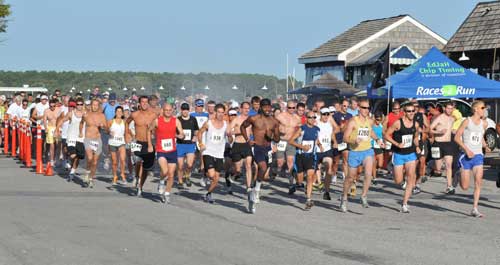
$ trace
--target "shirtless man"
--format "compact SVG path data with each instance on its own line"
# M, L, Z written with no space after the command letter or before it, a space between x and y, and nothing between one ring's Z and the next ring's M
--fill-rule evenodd
M56 122L59 115L59 111L56 107L57 102L56 98L49 101L49 109L44 110L43 119L42 119L45 129L46 127L46 144L49 145L49 155L50 160L49 162L53 167L55 164L55 136Z
M159 104L159 98L155 95L151 95L149 99L150 111L154 112L157 116L160 116L162 113L162 108Z
M248 193L249 208L249 212L255 213L255 203L259 203L259 195L262 182L267 174L269 166L272 162L272 154L271 141L280 142L279 122L275 118L271 116L272 112L271 103L269 99L264 99L260 101L261 113L251 117L244 121L240 128L242 134L244 138L250 145L254 147L254 159L258 166L257 175L257 180L254 189ZM250 126L252 126L252 131L254 136L254 140L250 140L246 130Z
M87 169L84 181L91 189L95 184L95 175L98 161L99 157L102 152L102 142L101 138L100 129L107 129L106 124L106 120L104 114L100 110L100 103L95 98L91 102L91 107L90 111L85 113L82 118L80 123L79 130L79 137L82 138L83 136L83 129L85 126L85 133L84 144L87 161Z
M252 160L253 160L251 147L243 136L240 129L242 123L249 118L250 102L241 102L241 111L240 115L235 118L229 125L227 135L234 135L234 142L231 151L231 157L234 164L235 172L235 176L239 176L241 174L242 162L243 161L245 166L246 182L247 192L251 192L252 174ZM247 128L246 134L251 136L251 128Z
M445 162L446 170L447 186L445 193L451 195L455 193L455 189L452 185L452 179L453 153L454 149L451 141L452 127L454 120L451 114L452 114L454 108L453 103L450 101L444 104L445 109L443 113L433 120L430 127L430 131L434 136L434 143L431 148L431 155L435 160L436 170L440 171L442 164L443 157Z
M129 125L134 120L135 132L135 138L136 142L131 144L131 151L134 153L136 162L136 172L135 185L137 189L137 196L142 196L142 188L147 177L147 172L152 170L154 166L155 156L155 150L148 150L148 140L147 135L148 127L157 117L156 113L149 110L148 96L141 96L139 99L139 110L132 113L128 119L126 120L125 133L127 143L131 142Z
M290 138L301 124L301 119L296 113L296 102L290 99L287 103L287 111L281 113L275 118L279 121L280 140L277 144L277 152L276 154L278 171L282 172L283 165L286 158L286 164L287 166L285 172L286 177L289 179L289 194L293 194L295 192L296 188L294 184L294 180L291 173L294 165L294 161L296 153L296 147L287 143Z

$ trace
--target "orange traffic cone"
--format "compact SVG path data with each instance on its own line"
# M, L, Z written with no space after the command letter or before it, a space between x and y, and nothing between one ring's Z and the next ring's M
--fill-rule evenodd
M39 124L37 127L36 150L36 174L44 174L42 156L42 142L41 127Z
M46 170L44 175L47 176L53 176L54 174L50 160L47 164Z

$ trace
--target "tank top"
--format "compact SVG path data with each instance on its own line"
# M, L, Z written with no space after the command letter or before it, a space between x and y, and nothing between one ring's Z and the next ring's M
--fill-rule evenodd
M350 139L359 139L362 141L358 144L349 144L350 150L355 151L365 151L369 149L371 149L371 131L372 129L370 125L370 121L367 117L363 123L358 116L353 117L355 124L353 131L351 132Z
M416 151L416 147L414 144L413 138L415 134L416 130L415 123L416 125L416 121L414 119L412 126L409 128L405 127L402 117L400 120L401 125L399 130L398 131L394 131L393 135L393 139L397 142L399 143L403 143L403 148L400 148L393 145L393 149L395 153L402 154L408 154L412 153Z
M301 126L302 133L301 134L301 145L308 145L312 147L309 150L305 151L301 149L298 149L299 153L306 154L312 154L316 153L317 148L316 144L316 140L318 139L320 128L317 126L310 127L306 124Z
M469 116L468 119L468 124L464 130L463 133L462 137L464 144L465 145L475 154L473 155L479 154L483 154L482 145L482 141L484 134L483 120L480 120L480 124L478 125L475 124Z
M164 153L170 153L176 151L176 119L173 115L167 123L162 115L161 117L157 118L157 123L158 125L156 129L156 143L155 147L157 152Z
M332 142L331 135L332 137L333 128L330 122L329 121L325 122L319 121L317 122L317 126L319 129L319 140L323 148L323 152L326 152L330 150L332 146ZM320 151L319 147L318 149L318 153Z
M114 146L120 146L124 144L125 144L124 136L125 134L125 123L122 119L121 123L117 123L115 119L113 119L112 123L109 130L110 130L110 137L108 143L109 145Z
M383 124L378 124L380 125L373 124L372 128L374 132L378 139L383 139ZM374 140L373 139L371 140L372 146L373 148L377 148L377 149L381 148L379 144Z
M225 138L226 132L227 122L223 120L223 126L218 129L214 127L211 120L208 120L207 124L208 128L205 135L205 150L203 151L203 155L207 155L215 158L224 159L224 153L226 141L226 136Z
M67 139L69 125L69 121L66 121L62 124L61 129L61 138L66 139ZM69 110L70 109L66 106L62 106L61 109L61 115L66 116Z
M79 138L79 129L80 123L82 118L76 116L74 111L72 111L71 116L70 122L68 127L67 138L67 142L68 146L75 146L73 145L77 143L75 142L83 142L83 137ZM82 132L83 130L83 136L85 135L85 127L84 125Z

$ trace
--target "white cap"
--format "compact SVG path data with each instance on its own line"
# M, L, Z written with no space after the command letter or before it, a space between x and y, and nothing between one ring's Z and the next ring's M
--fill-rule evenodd
M102 94L104 95L108 95L108 97L110 93L107 91Z
M335 112L336 111L335 107L331 106L329 108L330 113L331 112Z
M91 101L90 100L86 100L85 103L86 105L90 105L91 103Z
M44 96L41 96L42 101L44 99L48 99L48 96L46 95L42 95Z
M228 113L228 115L237 115L237 111L235 110L230 110Z
M322 113L320 114L326 113L330 113L330 112L329 108L323 107L325 108L321 108L320 112Z

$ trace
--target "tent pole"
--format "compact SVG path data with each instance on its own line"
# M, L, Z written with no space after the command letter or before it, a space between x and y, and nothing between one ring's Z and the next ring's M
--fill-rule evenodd
M387 95L388 93L387 102L387 110L386 115L390 114L389 113L390 107L390 95L391 91L390 78L391 74L390 59L390 53L391 51L390 46L390 42L389 45L388 53L389 58L389 62L387 68L388 66L388 71L387 84L386 82L387 88Z
M497 50L495 46L494 51L493 58L493 62L491 72L491 79L494 80L494 74L496 59L496 50Z

